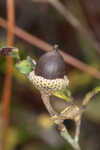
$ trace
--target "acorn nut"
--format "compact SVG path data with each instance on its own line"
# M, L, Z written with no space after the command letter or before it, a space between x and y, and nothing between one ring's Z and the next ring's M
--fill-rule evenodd
M33 85L38 89L43 91L41 92L44 92L50 95L54 93L55 92L60 91L62 89L66 88L67 84L68 86L69 81L66 75L66 65L63 59L63 57L62 57L57 49L57 47L55 44L53 51L48 52L40 57L40 58L37 63L34 71L30 72L29 77L29 78L33 83Z
M44 77L46 79L50 79L63 78L66 73L66 65L62 57L56 49L55 49L52 51L48 52L40 57L39 61L38 61L35 69L35 73L36 75Z

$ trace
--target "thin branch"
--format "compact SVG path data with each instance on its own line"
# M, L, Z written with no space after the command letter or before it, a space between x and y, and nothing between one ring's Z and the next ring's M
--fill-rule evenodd
M7 63L6 75L4 84L4 88L2 98L2 105L3 113L2 111L3 123L3 133L2 146L2 150L6 150L7 142L8 130L9 116L10 108L11 92L12 75L12 59L10 57L6 57ZM14 33L13 35L14 31L13 32L14 28L14 0L7 0L7 7L8 23L8 31L7 40L8 46L12 46L14 41Z
M71 11L68 11L64 5L60 2L58 1L60 0L48 0L46 1L50 2L51 5L59 11L59 13L61 13L63 15L67 22L68 22L79 32L90 40L93 46L97 51L100 55L100 46L99 42L97 42L96 38L95 38L93 33L89 28L88 30L83 26L81 24L78 20L78 19L73 16L70 12Z
M44 104L50 115L51 116L55 116L57 114L52 107L50 103L50 97L44 93L42 91L41 93L41 97Z
M26 41L35 46L45 51L48 51L52 49L52 45L49 44L41 40L35 36L33 35L31 35L23 30L16 26L14 28L14 33L19 37L22 39L26 40ZM91 67L77 59L66 53L61 50L61 54L63 55L65 61L71 65L77 68L90 74L94 77L98 79L100 79L100 72L99 72L94 68ZM4 19L0 18L0 26L1 26L6 29L7 29L7 23Z
M77 123L76 124L75 138L74 138L74 141L77 143L79 142L79 135L80 135L80 126L81 126L81 116ZM82 116L82 115L81 115Z
M95 88L93 91L92 91L86 94L85 98L83 99L82 106L85 107L87 106L89 102L94 96L100 92L100 87Z
M39 3L47 3L47 0L32 0L32 2Z
M71 137L66 128L64 124L59 124L58 127L59 125L59 130L62 137L67 141L68 141L69 145L70 143L72 147L76 150L81 150L80 146L79 146L78 142L77 142Z
M74 140L68 132L65 126L62 122L64 121L62 120L63 121L60 120L58 121L54 122L56 121L53 122L58 125L58 128L62 137L67 141L69 142L67 143L70 143L72 147L76 150L81 150L79 145L78 142L80 130L80 120L78 123L76 127L76 132ZM50 103L50 99L49 95L45 94L44 92L40 91L41 93L41 97L43 102L51 117L51 120L53 116L56 117L54 116L58 116L59 119L59 115L57 115L57 114L53 108Z

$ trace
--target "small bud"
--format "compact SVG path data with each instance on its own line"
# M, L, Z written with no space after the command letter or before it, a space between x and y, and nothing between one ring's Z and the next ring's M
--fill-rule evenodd
M0 54L3 56L10 56L11 58L15 58L19 59L19 52L18 48L12 47L4 47L0 49Z
M1 48L0 51L1 55L6 56L10 55L12 51L12 48L6 47L5 48Z

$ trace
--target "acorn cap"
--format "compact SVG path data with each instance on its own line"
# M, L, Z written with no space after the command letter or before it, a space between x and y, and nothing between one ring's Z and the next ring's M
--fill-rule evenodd
M44 77L46 79L51 79L64 78L64 76L66 73L66 65L63 58L60 54L58 50L57 49L57 45L55 45L54 48L54 50L46 53L47 54L42 55L38 61L35 69L35 73L36 75Z

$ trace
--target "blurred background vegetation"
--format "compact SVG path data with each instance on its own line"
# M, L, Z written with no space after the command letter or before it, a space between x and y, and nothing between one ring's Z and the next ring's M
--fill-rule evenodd
M14 68L13 69L12 87L11 91L10 118L8 130L7 143L7 150L68 150L72 150L71 146L60 137L59 133L56 128L49 119L48 114L41 100L40 93L33 87L29 81ZM59 46L64 52L69 54L76 58L93 67L100 71L100 55L93 46L91 41L86 36L81 34L73 28L57 10L45 0L35 1L37 0L15 0L15 22L17 26L23 29L32 35L36 36L52 45L56 43L60 45ZM84 27L93 32L93 35L98 42L100 42L100 0L59 0L79 21ZM100 95L98 94L90 103L84 115L82 120L81 131L81 135L80 139L81 147L85 150L100 150ZM85 94L90 90L95 87L100 85L100 80L95 78L88 73L80 70L68 64L67 65L67 74L70 81L69 89L71 90L73 96L75 101L81 102ZM37 60L44 52L37 47L32 45L16 36L15 37L14 46L18 47L20 51L21 57L23 59L28 55L32 57ZM6 64L6 59L0 56L0 100L2 99L3 85L5 80ZM0 17L7 19L6 0L0 0ZM6 46L7 42L6 38L7 34L6 30L0 27L0 46ZM73 131L74 124L70 121L66 121L65 123L69 130L73 135ZM2 124L2 113L1 114L0 119L0 123ZM0 129L0 135L3 128L1 125ZM2 100L1 102L0 108L2 112ZM0 138L2 138L1 134ZM1 140L0 144L2 144Z

